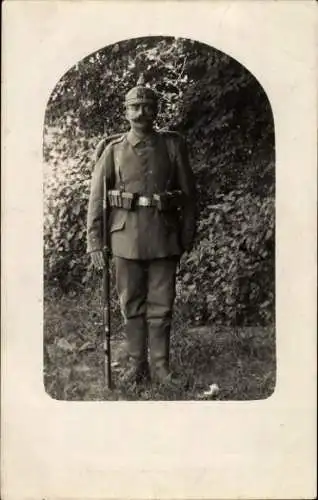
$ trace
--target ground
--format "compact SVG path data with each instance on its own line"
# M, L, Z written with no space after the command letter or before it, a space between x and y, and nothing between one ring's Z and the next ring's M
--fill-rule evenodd
M181 382L171 389L146 384L139 387L119 385L120 375L124 369L126 361L121 317L116 310L112 316L112 370L115 386L111 392L104 385L104 369L103 334L99 293L93 294L70 294L58 297L48 294L45 299L44 320L44 382L47 393L54 399L75 401L80 400L206 400L252 400L265 399L273 393L276 381L275 330L272 326L263 327L257 326L240 328L216 325L192 325L185 323L179 310L175 310L171 346L171 366L178 375ZM213 394L209 394L211 384L217 384L219 390Z

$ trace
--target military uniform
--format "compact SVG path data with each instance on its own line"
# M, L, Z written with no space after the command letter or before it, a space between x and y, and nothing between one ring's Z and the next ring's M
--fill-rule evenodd
M131 129L128 133L122 135L108 144L96 163L92 178L88 212L88 252L102 249L103 178L106 177L109 206L108 223L111 251L115 261L117 290L125 323L129 354L135 366L139 367L141 372L147 365L147 352L149 347L151 364L158 376L169 374L169 347L172 310L175 294L175 284L177 265L181 254L192 247L195 229L195 186L183 138L178 133L154 131L141 138ZM121 201L121 193L128 193L133 199L128 208Z

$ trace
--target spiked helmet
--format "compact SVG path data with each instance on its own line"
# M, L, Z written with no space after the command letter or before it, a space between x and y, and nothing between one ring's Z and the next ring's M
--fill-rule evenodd
M145 80L143 74L141 74L137 82L136 86L129 90L125 97L125 103L127 104L150 103L156 105L158 101L158 97L155 91L145 85Z

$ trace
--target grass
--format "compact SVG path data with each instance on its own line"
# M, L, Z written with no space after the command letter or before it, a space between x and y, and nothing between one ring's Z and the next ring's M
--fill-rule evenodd
M249 400L265 399L274 392L276 378L275 327L254 327L236 328L225 326L193 326L184 323L180 311L175 311L171 343L171 367L179 376L181 382L172 389L146 384L137 387L133 385L123 387L118 384L119 377L125 368L124 336L122 332L122 321L115 302L112 304L115 311L112 315L112 356L115 387L111 392L104 387L104 362L100 299L98 292L91 294L87 292L80 295L67 295L60 297L46 296L44 314L44 382L47 393L54 399L74 401L127 400L135 401L160 400ZM204 394L211 384L217 384L220 390L217 395L209 396Z

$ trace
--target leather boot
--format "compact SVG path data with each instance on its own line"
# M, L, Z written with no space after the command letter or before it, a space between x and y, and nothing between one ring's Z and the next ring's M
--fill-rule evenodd
M149 368L147 356L147 334L146 323L144 317L139 317L135 318L127 319L126 324L127 347L129 356L128 366L124 374L121 378L121 382L126 383L136 383L138 384L149 377Z
M158 319L152 319L148 321L148 329L150 353L151 365L154 379L160 383L171 383L172 375L169 368L170 337L170 320Z

